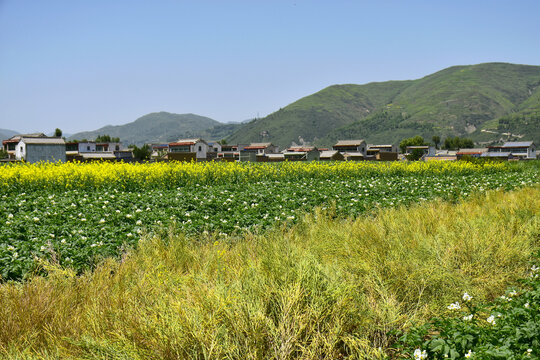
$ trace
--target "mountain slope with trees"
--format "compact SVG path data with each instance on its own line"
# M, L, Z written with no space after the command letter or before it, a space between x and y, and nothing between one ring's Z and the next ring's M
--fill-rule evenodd
M270 141L282 147L302 140L320 145L330 145L338 139L353 138L365 138L368 142L383 143L398 143L400 139L417 135L427 138L437 135L443 138L451 136L467 136L477 141L492 142L503 140L527 139L540 142L538 131L540 127L540 66L519 65L503 63L488 63L476 65L451 67L417 80L384 82L361 85L335 85L300 100L264 118L254 120L229 137L228 142Z

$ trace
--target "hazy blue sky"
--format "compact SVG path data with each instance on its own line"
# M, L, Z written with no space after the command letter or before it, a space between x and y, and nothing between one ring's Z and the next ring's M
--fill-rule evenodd
M400 79L415 79L450 66L494 61L540 65L540 1L408 0L382 1L227 1L45 0L0 0L0 127L24 132L53 130L58 127L69 133L130 122L149 112L162 111L200 114L223 122L240 121L271 113L302 97L336 83L362 83Z

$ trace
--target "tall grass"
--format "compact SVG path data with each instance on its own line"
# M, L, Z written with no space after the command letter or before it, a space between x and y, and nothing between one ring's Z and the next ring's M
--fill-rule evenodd
M48 277L35 277L23 283L0 284L0 353L4 358L145 359L269 359L384 358L385 349L391 341L386 334L391 329L402 328L444 312L446 305L466 291L480 301L494 298L509 284L524 274L530 254L539 246L540 188L529 188L510 193L492 192L458 204L439 202L418 204L409 208L385 209L359 219L337 219L330 212L315 212L293 227L275 229L262 235L246 235L240 238L212 238L188 239L182 236L145 238L136 250L127 252L121 261L106 260L93 271L77 276L72 272L47 263Z

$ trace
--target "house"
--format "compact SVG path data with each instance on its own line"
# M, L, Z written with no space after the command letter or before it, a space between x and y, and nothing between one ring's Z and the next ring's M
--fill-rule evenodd
M196 160L199 161L206 161L207 157L208 148L208 144L203 140L199 138L194 139L180 139L175 142L169 143L169 149L168 158L169 160L188 161Z
M333 146L333 150L336 150L343 154L347 152L353 154L357 153L353 157L359 157L358 153L362 155L364 159L367 154L367 146L365 140L340 140Z
M504 161L505 160L513 160L516 158L509 152L502 152L498 151L490 152L489 151L480 155L481 158Z
M106 152L119 151L122 147L122 143L118 142L101 142L97 143L93 141L86 141L82 142L75 143L77 144L77 151L82 154L82 153L99 152ZM74 143L69 143L70 150L72 148Z
M457 151L449 150L437 150L435 154L436 155L431 156L427 155L424 155L423 160L426 161L438 160L439 161L453 161L457 160Z
M434 146L428 145L423 145L421 146L407 146L406 149L406 154L410 154L414 151L420 150L422 153L423 158L425 156L430 157L435 156L436 152L436 150Z
M267 154L256 154L256 161L259 162L281 162L285 160L285 158L284 154L280 153L269 153Z
M488 146L488 153L507 153L505 152L511 153L513 157L521 159L536 159L537 156L536 151L536 147L533 141L526 141L522 142L507 142L500 146Z
M339 151L335 150L326 150L320 152L320 161L342 161L344 160L344 156Z
M456 153L457 159L459 160L463 158L464 157L470 157L477 158L481 157L481 155L488 152L488 148L462 148L464 149L459 149Z
M116 161L117 157L115 156L114 152L110 151L95 151L93 152L86 152L80 153L78 154L82 157L82 161L86 162L95 161Z
M354 152L350 151L352 152L347 152L343 153L344 159L347 161L361 161L366 160L367 157L368 156L361 152Z
M42 161L46 161L57 162L57 161L66 162L66 148L64 139L57 137L21 137L15 149L15 158L18 160L23 160L30 163L34 163Z
M231 145L229 144L224 144L222 145L221 146L221 150L217 154L217 159L219 160L232 162L235 161L240 161L240 151L241 151L248 145L242 144ZM255 156L252 161L256 160ZM250 161L248 160L243 160L246 161Z
M366 152L367 159L372 159L380 161L394 161L398 160L398 153L396 145L378 145L368 144Z
M316 147L310 146L293 146L295 147L290 147L283 152L285 160L290 161L318 161L320 158L320 153Z
M273 143L266 142L268 143L251 143L250 145L243 147L245 148L241 151L249 152L253 152L257 154L274 154L279 152L279 147L272 144Z
M17 146L21 139L22 138L47 138L46 134L40 133L33 133L31 134L23 134L12 136L11 138L2 141L3 146L3 150L8 153L8 159L16 159L16 150Z

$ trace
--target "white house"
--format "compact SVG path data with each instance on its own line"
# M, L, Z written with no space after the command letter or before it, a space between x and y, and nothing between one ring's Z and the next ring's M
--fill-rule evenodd
M66 162L66 149L65 142L62 138L56 137L49 137L29 138L21 137L19 142L16 147L15 154L15 158L18 160L23 160L30 163L34 163L42 161L46 161L57 162L57 161Z
M533 141L526 141L522 142L507 142L500 146L492 146L488 147L488 152L493 153L499 152L504 153L509 153L513 156L518 158L527 159L536 159L537 156L536 151L536 147Z
M203 139L198 138L196 139L180 139L177 141L169 144L169 153L191 153L195 154L195 158L199 160L206 159L208 150L208 145Z

